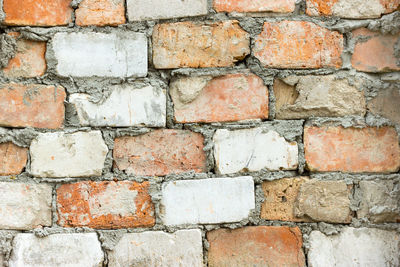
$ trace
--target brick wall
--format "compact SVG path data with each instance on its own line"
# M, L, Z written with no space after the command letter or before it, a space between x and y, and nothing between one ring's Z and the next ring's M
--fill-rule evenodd
M400 266L400 23L399 0L125 0L0 0L0 266L349 266Z

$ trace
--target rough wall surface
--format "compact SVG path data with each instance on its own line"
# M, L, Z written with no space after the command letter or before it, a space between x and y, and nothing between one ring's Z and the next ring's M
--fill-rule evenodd
M0 0L0 267L15 266L234 266L400 266L400 0L40 0Z

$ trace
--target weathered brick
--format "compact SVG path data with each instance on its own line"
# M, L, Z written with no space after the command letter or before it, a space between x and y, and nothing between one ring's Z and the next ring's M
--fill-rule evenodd
M256 1L252 0L244 0L240 1L234 0L214 0L213 5L214 9L218 12L245 12L249 13L262 12L268 12L289 13L295 11L295 6L296 0L260 0Z
M390 89L382 90L378 92L377 96L371 100L369 102L367 106L369 111L374 114L382 116L390 120L395 123L400 124L400 90L397 88L392 88Z
M304 130L304 134L305 156L308 169L312 171L321 171L364 172L384 172L386 173L399 171L400 165L400 152L398 135L395 129L391 127L382 127L380 128L368 127L360 129L356 128L347 128L331 126L315 127L306 126Z
M388 34L383 34L371 31L365 28L360 28L352 32L352 35L356 42L351 60L352 66L359 71L372 72L400 71L400 66L396 64L395 47L400 37L400 33L394 35Z
M255 45L253 51L255 55L265 67L276 68L296 68L300 69L307 68L320 68L325 67L340 68L342 65L341 55L343 50L343 37L340 33L323 28L311 22L299 21L282 21L280 22L265 22L261 34L255 40Z
M79 5L75 12L76 19L75 23L79 26L90 26L88 25L104 26L108 25L115 26L126 23L125 14L124 0L83 0Z
M399 249L400 235L395 232L371 228L354 228L346 227L337 235L327 236L318 231L311 232L309 241L310 245L310 249L308 255L308 266L317 267L352 266L400 266Z
M68 101L73 104L77 112L80 124L84 126L111 126L118 127L141 126L143 125L151 127L164 127L166 123L166 91L158 87L154 87L150 85L145 86L139 89L132 85L115 85L110 87L111 93L109 97L104 100L101 104L90 102L91 97L87 94L71 94Z
M174 105L174 112L175 120L180 123L197 122L215 122L236 121L250 119L268 119L268 89L264 84L261 78L253 74L229 74L219 77L205 76L180 78L172 82L170 86L170 92Z
M305 266L305 257L302 248L302 235L300 229L296 227L276 226L258 226L254 227L246 227L233 230L221 228L207 233L207 239L210 245L208 252L209 267L232 266L251 266L255 267L268 266L296 266L301 267Z
M26 266L84 266L99 267L103 266L104 255L96 233L81 233L59 234L55 234L44 237L38 237L30 233L20 233L22 234L17 234L13 241L13 249L9 263L9 267Z
M345 181L327 181L311 180L301 184L295 205L294 213L296 217L308 217L315 221L322 221L332 223L350 223L352 218L350 207L350 203L351 187L346 185Z
M108 255L109 260L108 267L131 266L139 265L153 267L178 267L182 266L203 267L203 259L202 236L200 229L192 229L190 230L181 230L171 234L159 231L146 232L140 233L131 233L125 234Z
M180 173L192 171L197 172L204 172L206 169L205 154L203 150L204 144L204 137L200 134L185 130L160 129L143 135L131 137L130 136L120 137L115 139L113 154L114 160L114 168L124 171L128 174L151 176L161 176L174 173Z
M7 25L24 26L50 26L65 25L72 22L72 9L70 6L71 0L17 0L3 0L3 8L5 15L5 19L3 23Z
M351 85L347 79L340 79L334 75L328 75L326 76L290 76L284 79L275 79L274 84L274 93L276 101L275 107L277 119L300 119L312 117L337 117L349 115L355 115L364 116L366 111L366 105L364 96L364 92L358 89L358 84Z
M207 14L207 0L184 0L186 1L178 0L127 0L127 5L128 15L129 21L137 21L146 20L163 19L183 17L187 17L198 16Z
M16 175L20 174L25 167L27 161L28 155L28 150L25 148L17 146L10 142L5 143L0 143L0 176L12 175Z
M57 189L58 224L64 227L80 227L84 226L94 228L110 229L140 227L149 227L155 224L154 207L148 192L149 188L149 182L140 183L128 181L112 182L96 182L89 181L70 184L64 184Z
M235 62L240 60L250 53L250 35L240 27L237 21L224 21L213 23L201 23L185 22L158 24L154 27L153 34L153 63L157 69L167 69L185 67L199 68L204 67L224 67L233 66Z
M124 34L116 33L104 34L106 33L56 33L53 39L52 46L57 63L56 72L62 76L89 77L94 76L117 77L127 77L132 76L139 77L143 77L147 75L147 37L142 33L125 32Z
M293 170L297 168L298 164L298 148L296 142L288 142L276 132L271 130L267 130L262 128L254 128L252 129L247 129L231 131L225 129L217 130L213 138L215 146L214 155L218 172L223 174L240 172L245 171L258 171L265 168L269 170Z
M18 183L0 182L0 229L9 229L28 230L43 226L51 226L52 222L51 204L52 200L52 187L45 184L30 184Z
M108 149L105 144L100 131L92 131L90 132L78 132L70 134L61 132L49 133L41 133L33 140L30 147L31 163L31 173L37 177L82 177L101 176L104 163Z
M254 185L252 177L239 177L235 178L217 178L197 180L184 180L171 182L163 184L161 204L163 208L161 212L161 216L165 225L196 224L206 224L236 222L246 218L250 215L251 210L255 208Z
M66 95L64 88L60 86L52 86L36 84L23 84L12 83L0 85L0 125L8 127L24 127L47 128L54 129L62 127L64 120L64 115L65 111L64 102Z

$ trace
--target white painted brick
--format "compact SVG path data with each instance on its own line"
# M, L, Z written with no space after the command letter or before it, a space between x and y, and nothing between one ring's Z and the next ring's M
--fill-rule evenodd
M0 182L0 229L7 229L26 230L33 229L40 226L51 226L52 220L51 210L52 194L52 187L45 184L30 184L16 183Z
M131 233L125 234L112 251L108 253L109 261L109 267L141 266L152 267L179 267L184 266L199 267L203 267L202 238L201 230L196 229L190 230L183 230L170 234L158 231L138 233Z
M59 75L64 76L87 77L95 76L116 77L128 77L132 76L139 77L143 77L147 75L147 40L145 34L141 33L127 33L113 33L109 34L99 33L56 33L53 39L52 45L57 63L57 71Z
M184 0L186 1L178 0L127 0L128 17L130 21L137 21L149 19L162 19L182 17L186 17L203 15L207 14L207 0Z
M308 255L308 266L313 267L356 266L370 267L381 266L400 266L399 255L400 235L393 231L388 231L371 228L355 228L347 227L338 235L327 236L318 231L313 231L310 235L310 249Z
M139 89L133 87L128 85L117 85L112 87L112 93L103 103L97 104L90 101L90 96L86 94L72 94L69 100L76 108L81 126L113 126L120 127L139 126L143 125L151 127L164 127L166 122L166 95L163 89L154 87L150 85Z
M31 161L31 173L37 177L80 177L101 176L104 163L108 149L104 142L100 131L92 131L90 132L79 132L71 134L59 132L53 133L43 133L38 135L32 142L30 147Z
M248 217L251 210L255 208L254 184L252 177L239 177L237 178L218 178L198 180L187 180L170 182L163 185L162 194L162 203L164 210L162 216L163 220L166 225L192 224L205 224L234 222L239 221Z
M214 136L215 149L214 154L216 161L218 172L223 174L240 172L241 171L258 171L264 168L274 171L279 170L293 170L297 168L298 164L298 148L296 142L288 142L276 132L271 130L267 130L260 128L248 129L231 131L223 129L217 130Z
M63 234L58 234L50 235L42 238L36 237L34 234L25 233L16 235L13 241L13 249L9 264L10 267L23 267L38 266L43 267L66 266L70 267L75 266L101 267L103 263L104 257L100 244L95 233Z

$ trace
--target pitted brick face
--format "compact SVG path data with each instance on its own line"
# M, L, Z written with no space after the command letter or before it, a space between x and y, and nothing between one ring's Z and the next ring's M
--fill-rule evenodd
M79 5L79 6L75 13L76 19L76 24L79 26L88 26L92 25L101 26L109 26L107 25L115 26L126 23L125 14L124 0L83 0Z

